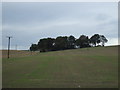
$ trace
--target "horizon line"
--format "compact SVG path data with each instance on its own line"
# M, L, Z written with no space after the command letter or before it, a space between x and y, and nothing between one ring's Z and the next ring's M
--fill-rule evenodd
M29 52L29 49L19 49L17 50L13 49L9 49L12 50L18 51L21 50L28 50ZM120 44L116 45L109 45L103 47L116 46L120 46ZM9 50L7 49L0 49L1 50ZM85 48L89 48L91 47L87 47ZM100 46L102 47L104 46ZM79 47L79 49L80 49L80 48Z

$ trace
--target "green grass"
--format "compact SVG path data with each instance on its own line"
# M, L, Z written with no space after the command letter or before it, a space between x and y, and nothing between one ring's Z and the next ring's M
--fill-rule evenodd
M114 47L101 47L91 48L77 49L71 50L57 51L53 52L39 53L33 56L19 57L14 57L9 59L5 58L3 58L3 88L79 88L80 85L80 88L113 88L118 87L118 47L116 46Z

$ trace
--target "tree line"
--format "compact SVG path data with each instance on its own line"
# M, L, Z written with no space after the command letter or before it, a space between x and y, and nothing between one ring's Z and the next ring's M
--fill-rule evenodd
M93 47L100 46L104 46L107 41L108 41L104 35L95 34L89 38L89 37L85 35L81 35L77 40L73 35L67 36L59 36L56 38L46 38L40 39L38 43L36 44L32 44L30 47L30 51L38 51L42 52L53 51L63 50L70 49L80 48Z

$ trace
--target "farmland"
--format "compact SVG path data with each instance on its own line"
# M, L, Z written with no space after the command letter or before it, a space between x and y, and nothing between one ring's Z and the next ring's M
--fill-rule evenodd
M3 75L2 79L3 79L2 83L2 87L5 88L108 88L106 87L113 88L117 88L118 86L118 46L112 46L110 47L96 47L79 49L75 49L59 51L47 52L41 53L37 52L33 52L33 54L30 53L32 52L26 51L11 51L11 58L7 59L7 51L3 51L2 65L3 67L2 75Z
M9 56L13 58L14 57L22 57L29 56L37 54L36 52L32 52L25 50L27 51L23 50L12 50L11 49L10 54ZM3 58L7 58L7 55L8 51L6 50L2 50L2 56Z

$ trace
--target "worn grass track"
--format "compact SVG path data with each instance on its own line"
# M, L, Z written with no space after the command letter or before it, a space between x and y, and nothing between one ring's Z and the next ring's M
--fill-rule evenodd
M9 59L5 58L3 58L3 88L80 88L104 88L108 87L111 88L118 87L118 48L119 47L116 46L112 47L103 47L89 48L79 49L60 51L41 53L39 53L32 56L18 57L14 57Z

